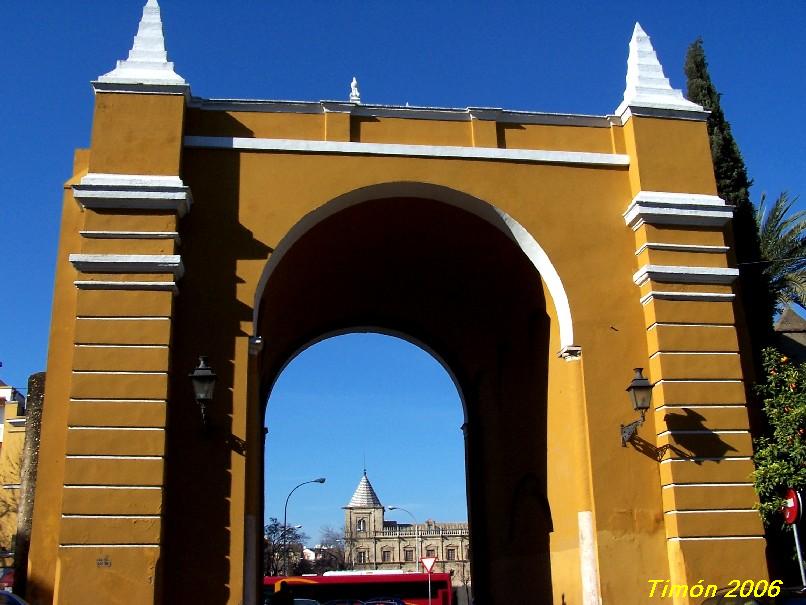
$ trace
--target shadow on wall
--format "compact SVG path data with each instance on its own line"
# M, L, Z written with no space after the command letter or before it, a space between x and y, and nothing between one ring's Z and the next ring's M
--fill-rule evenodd
M240 587L231 585L231 570L239 568L243 553L231 551L233 539L238 539L238 532L230 529L241 524L238 508L231 503L233 488L233 462L246 453L244 441L233 435L232 417L234 408L235 354L236 339L247 335L242 328L252 320L252 306L239 300L237 290L243 280L237 273L237 262L243 259L266 259L272 250L241 224L239 216L240 158L237 153L223 154L201 149L185 149L183 178L193 191L194 205L190 213L179 222L182 258L186 271L179 285L180 294L176 297L172 344L172 364L166 452L166 478L163 549L163 603L201 603L217 605L240 599ZM188 374L196 364L199 355L207 355L218 377L214 403L208 408L209 428L203 426ZM247 136L252 132L233 118L223 114L217 117L216 132ZM195 117L191 114L188 118L191 131Z
M738 451L726 442L716 433L704 425L705 418L700 414L688 408L680 408L683 413L667 413L664 418L667 428L674 436L674 443L670 443L657 447L636 434L630 442L634 449L645 455L658 461L663 460L667 453L671 452L676 459L689 459L700 465L705 458L719 463L730 451Z

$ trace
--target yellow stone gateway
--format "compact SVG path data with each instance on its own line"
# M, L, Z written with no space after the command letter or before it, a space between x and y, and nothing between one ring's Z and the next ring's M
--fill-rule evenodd
M259 601L264 407L275 379L291 356L326 335L365 329L394 334L422 346L443 363L456 382L464 404L473 587L478 603L646 604L652 579L676 585L725 585L733 578L766 578L765 547L750 480L751 452L732 286L738 270L729 266L730 210L716 194L704 112L671 87L645 33L637 25L630 46L625 97L613 116L558 115L493 109L378 106L360 102L357 82L347 102L215 101L194 97L165 55L159 6L149 0L129 57L94 83L96 105L91 147L76 153L74 174L65 188L29 577L31 603L256 605ZM623 390L639 366L654 385L651 411L626 449L616 435L620 425L636 419ZM207 431L202 430L188 373L203 354L219 376Z

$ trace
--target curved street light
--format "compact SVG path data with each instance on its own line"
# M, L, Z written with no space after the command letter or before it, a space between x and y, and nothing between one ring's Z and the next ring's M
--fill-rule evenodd
M397 506L387 506L386 509L390 511L398 510L402 511L406 513L412 518L414 522L415 534L415 539L419 546L419 558L422 559L422 540L419 535L419 525L415 516L411 512L404 508ZM415 571L418 571L418 566L415 562Z
M321 484L325 483L326 479L327 478L322 477L312 480L303 482L294 487L288 495L286 499L284 508L283 537L284 576L288 576L288 562L287 539L287 513L288 503L291 496L298 488L306 484L317 483Z

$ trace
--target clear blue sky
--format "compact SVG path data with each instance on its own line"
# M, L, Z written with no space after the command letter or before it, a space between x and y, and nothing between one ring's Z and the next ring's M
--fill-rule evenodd
M672 85L685 88L682 65L687 45L701 34L716 85L723 95L723 104L754 180L753 198L785 189L806 197L806 122L802 115L806 93L806 3L796 0L772 3L751 1L609 2L356 2L161 0L169 55L196 95L208 97L318 100L347 98L351 76L358 76L364 102L458 107L489 106L538 111L601 114L612 112L622 98L628 42L636 19L649 33ZM88 145L93 105L90 81L113 67L129 50L145 0L89 1L44 0L14 4L3 35L4 70L0 92L4 135L0 149L0 224L3 236L0 270L4 286L0 302L0 380L23 387L29 373L44 369L63 182L71 175L72 149ZM350 382L350 395L338 395L339 400L376 399L384 395ZM332 373L332 364L312 350L313 369ZM384 499L386 487L367 451L369 469ZM325 461L327 456L306 433L299 441ZM351 490L360 470L360 459L348 459ZM306 396L326 404L315 390ZM329 484L302 489L336 489ZM289 392L300 393L300 386L288 385Z
M322 341L299 354L281 375L270 398L266 419L269 430L266 441L266 517L282 518L286 495L298 484L324 475L327 483L302 486L289 501L289 524L300 524L315 544L322 525L342 528L344 520L342 508L348 503L362 475L365 459L369 479L384 506L395 505L408 509L420 523L431 517L439 521L463 521L467 519L464 473L463 411L457 390L441 365L427 353L403 340L376 334L351 334ZM406 523L412 522L406 513L392 512L386 518Z

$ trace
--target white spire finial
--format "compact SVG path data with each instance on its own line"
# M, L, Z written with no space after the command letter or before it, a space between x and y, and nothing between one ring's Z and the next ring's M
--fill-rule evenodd
M349 101L353 103L360 103L360 93L358 87L358 83L356 77L352 77L351 90L349 98Z
M127 59L117 62L116 68L110 72L99 77L97 84L115 84L161 86L187 86L186 81L174 71L173 63L167 60L167 56L160 10L157 0L147 0L134 42Z
M649 37L637 21L629 47L629 55L627 65L626 87L623 101L616 110L616 115L622 116L628 109L636 107L670 111L704 112L702 107L685 99L680 89L673 89L665 75Z

